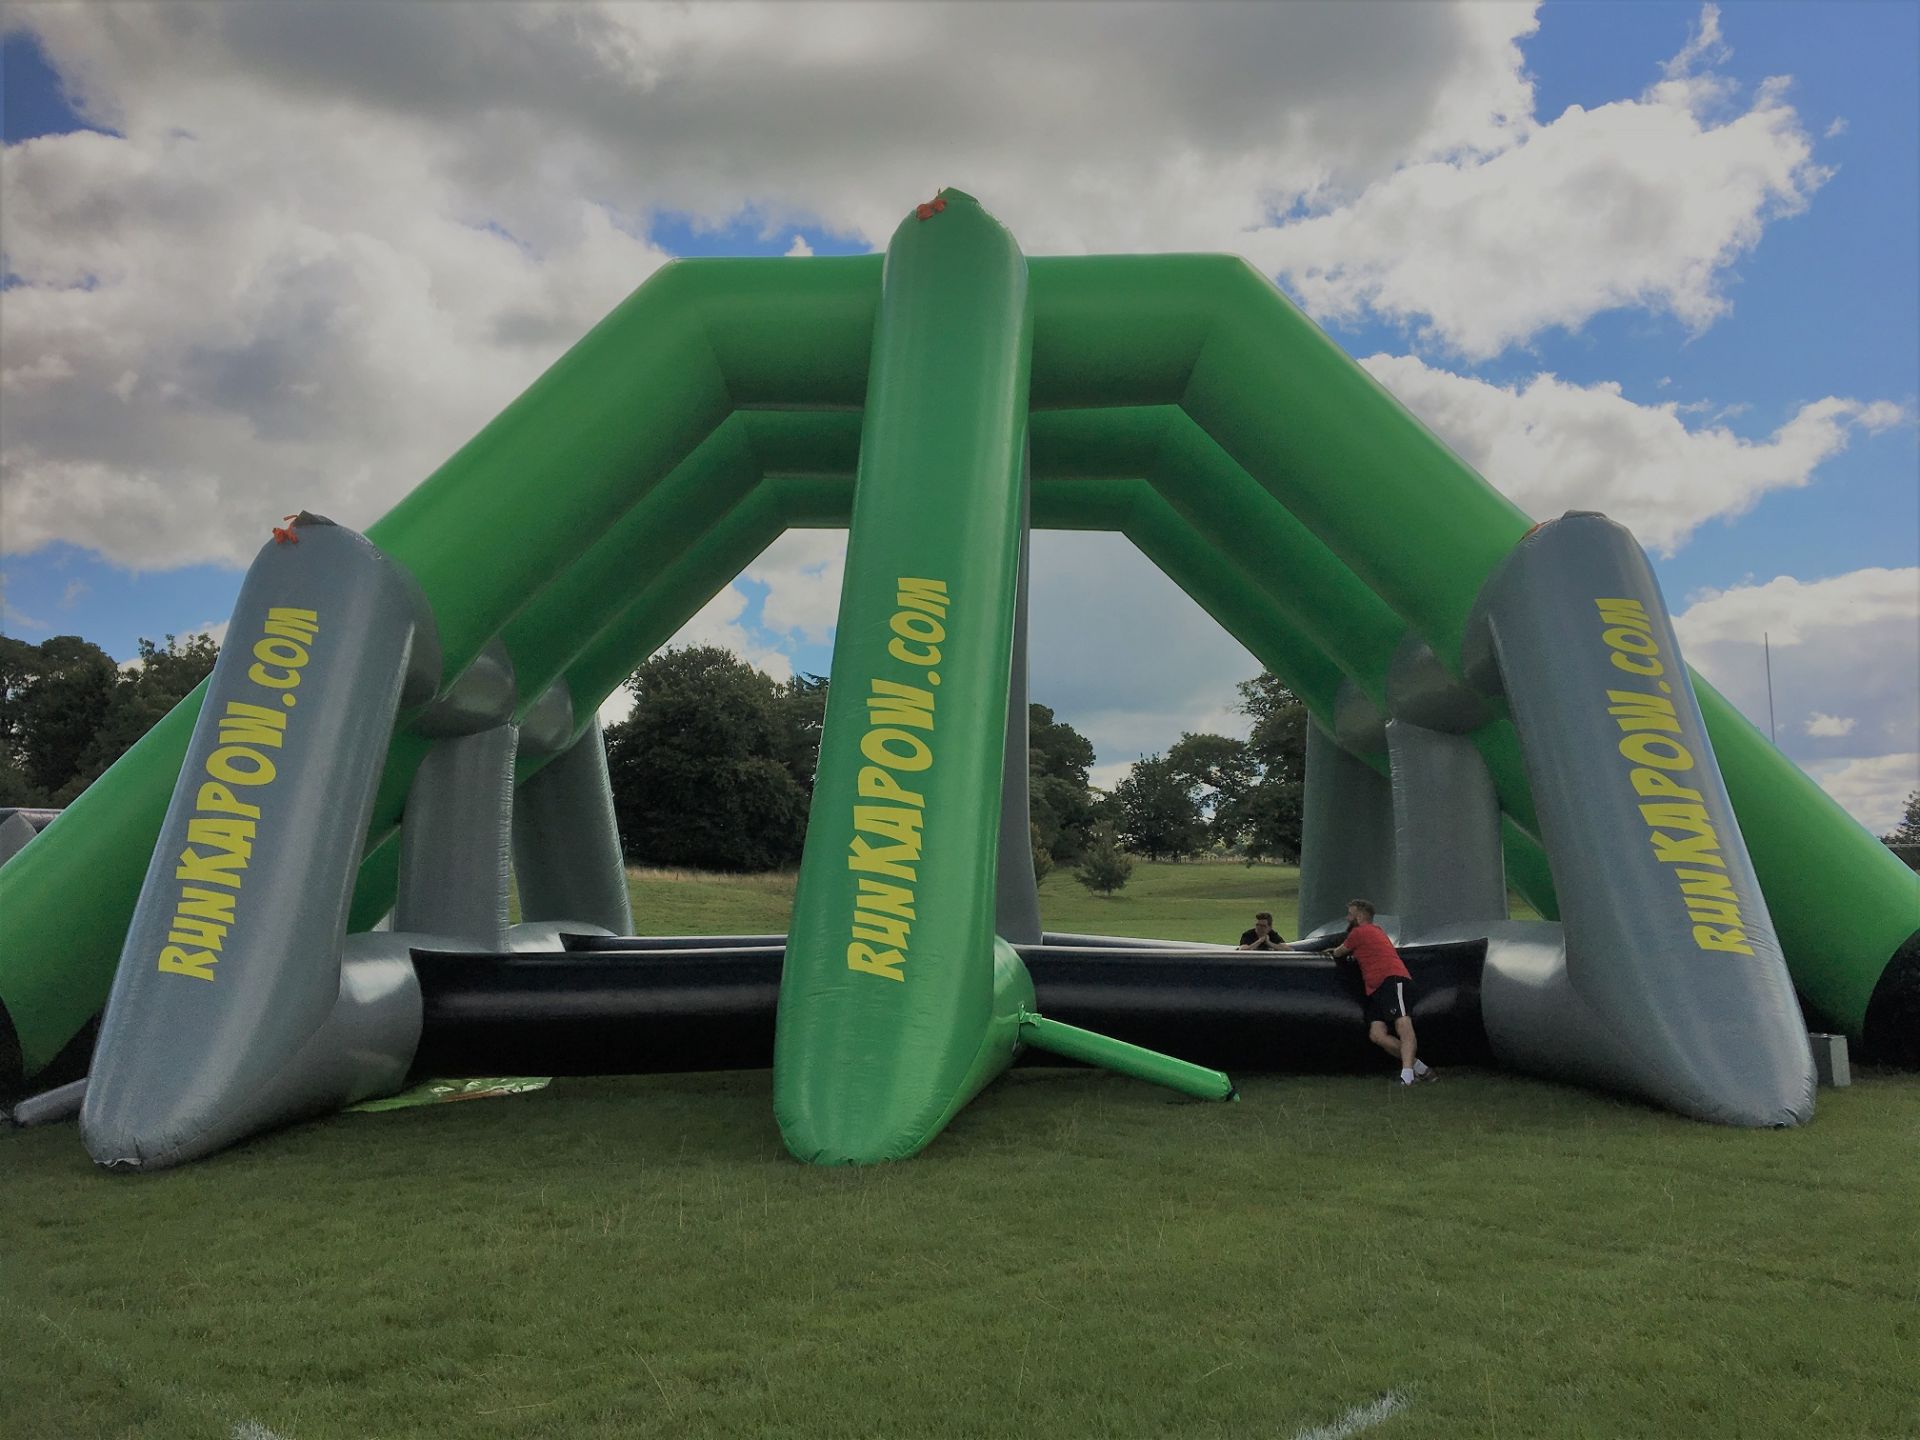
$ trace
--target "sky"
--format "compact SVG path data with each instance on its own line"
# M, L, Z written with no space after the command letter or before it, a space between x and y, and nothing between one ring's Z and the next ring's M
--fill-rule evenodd
M219 630L268 525L302 507L368 526L672 256L864 253L941 183L977 194L1033 255L1206 249L1244 254L1485 477L1537 518L1595 508L1630 526L1651 554L1688 659L1872 830L1889 828L1920 776L1920 7L1910 3L1249 5L292 4L16 6L0 13L5 142L0 176L0 630L27 639L79 633L126 659L139 637ZM1034 545L1032 693L1094 740L1102 784L1191 730L1245 734L1233 687L1260 666L1119 538L1042 533ZM677 637L725 645L775 676L829 669L843 537L799 531L776 543Z

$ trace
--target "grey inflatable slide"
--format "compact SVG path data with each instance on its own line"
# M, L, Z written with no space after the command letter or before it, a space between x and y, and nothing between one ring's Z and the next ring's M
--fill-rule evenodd
M1481 1011L1494 1055L1517 1069L1627 1093L1696 1118L1743 1126L1789 1126L1812 1118L1815 1078L1807 1031L1651 566L1629 531L1600 515L1577 512L1535 528L1485 584L1466 630L1462 686L1418 643L1403 645L1388 680L1389 717L1358 716L1364 696L1343 707L1333 735L1316 726L1310 738L1301 923L1333 932L1346 895L1392 896L1389 932L1406 945L1485 939ZM1503 705L1518 735L1562 916L1560 924L1508 920L1498 800L1484 763L1467 737ZM1369 766L1386 752L1390 780Z

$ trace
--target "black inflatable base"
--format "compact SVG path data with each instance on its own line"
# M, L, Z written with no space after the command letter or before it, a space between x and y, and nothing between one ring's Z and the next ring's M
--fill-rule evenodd
M1920 930L1916 930L1891 958L1870 999L1863 1027L1862 1061L1920 1070Z
M498 1074L608 1075L767 1067L771 1062L783 946L768 945L624 951L607 941L561 954L482 955L414 952L424 1005L424 1031L414 1073L449 1077ZM1384 1061L1366 1039L1361 989L1353 966L1318 957L1022 946L1042 1015L1204 1065L1248 1073L1375 1069ZM1402 950L1415 982L1414 1016L1423 1055L1443 1064L1490 1059L1478 1005L1484 941Z

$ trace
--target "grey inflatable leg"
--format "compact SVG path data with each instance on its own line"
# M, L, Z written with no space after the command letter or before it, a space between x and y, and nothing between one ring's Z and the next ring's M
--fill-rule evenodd
M1384 726L1388 717L1350 678L1343 680L1335 696L1333 736L1342 748L1352 755L1368 760L1384 758L1388 752Z
M515 727L503 724L477 734L437 741L421 765L410 788L403 824L401 860L391 928L396 931L437 933L463 940L475 949L495 953L503 948L507 922L508 848L516 741Z
M80 1113L89 1082L83 1078L56 1088L22 1099L12 1109L10 1116L12 1125L23 1128L62 1122L76 1117Z
M619 935L632 934L631 900L613 807L603 732L596 716L570 745L518 788L512 815L512 851L522 914L526 921L565 921ZM536 734L531 725L523 733L523 742Z
M1496 1054L1525 1067L1594 1079L1699 1118L1748 1126L1805 1122L1813 1113L1814 1076L1806 1029L1655 578L1632 534L1600 515L1574 513L1539 527L1520 543L1484 586L1467 627L1463 658L1468 679L1486 694L1504 693L1518 734L1560 905L1565 941L1564 974L1543 961L1525 966L1525 984L1490 981L1483 990L1483 1014Z
M1357 897L1370 899L1382 914L1393 912L1398 906L1393 799L1389 781L1346 750L1315 721L1308 726L1300 884L1299 923L1302 937L1343 920L1348 901Z
M410 966L389 956L342 964L343 940L357 865L397 712L430 698L442 667L424 600L406 572L353 532L305 514L292 526L294 543L265 546L247 575L142 890L108 1000L81 1119L82 1137L96 1162L112 1168L160 1168L207 1154L266 1125L334 1108L398 1084L418 1043L421 1004Z
M0 823L0 865L7 863L35 838L38 833L30 821L18 814L13 814Z
M1023 519L1011 661L996 873L996 933L1011 943L1040 943L1042 924L1033 863L1029 779L1029 710L1028 615L1030 538Z
M448 935L489 953L504 949L507 916L508 850L517 731L512 723L517 697L511 663L503 646L495 639L444 696L414 720L412 730L437 740L412 781L404 815L398 880L391 930Z
M1417 944L1428 933L1460 922L1505 920L1506 894L1499 805L1490 775L1477 749L1463 736L1445 734L1396 719L1387 724L1397 856L1397 908L1402 941Z

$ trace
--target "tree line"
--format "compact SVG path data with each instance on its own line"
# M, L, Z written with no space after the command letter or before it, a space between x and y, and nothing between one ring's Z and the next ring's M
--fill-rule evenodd
M631 863L748 872L797 865L804 839L828 689L826 678L804 674L779 683L722 648L690 647L661 652L640 666L625 683L634 703L627 719L607 729L609 771L622 844ZM1143 757L1109 795L1091 786L1094 745L1044 703L1029 706L1029 791L1036 867L1085 866L1093 854L1096 887L1112 889L1126 881L1122 851L1162 860L1215 851L1283 861L1297 859L1306 716L1304 707L1271 675L1240 685L1241 707L1254 721L1249 739L1187 734L1165 753ZM59 807L69 803L211 672L219 651L212 638L140 639L138 659L120 666L102 648L75 635L35 643L0 635L0 806Z
M615 810L626 855L633 863L742 871L789 867L800 859L828 690L827 679L809 674L778 682L721 648L693 647L660 653L627 680L633 710L606 733ZM1292 862L1298 860L1307 716L1304 705L1273 676L1264 674L1240 686L1240 707L1253 721L1249 738L1187 733L1164 754L1142 757L1110 794L1091 785L1093 743L1044 704L1029 705L1029 795L1036 868L1044 873L1058 863L1085 868L1091 854L1107 890L1125 881L1109 853L1123 850L1157 860L1220 852Z
M98 646L76 636L56 636L37 645L0 634L0 807L65 807L211 672L219 650L209 636L167 637L162 645L142 637L137 659L122 667Z
M621 841L630 863L747 872L792 867L801 856L828 690L827 678L803 674L781 683L716 646L663 651L642 664L625 683L634 703L628 718L607 730L609 769ZM1029 706L1029 788L1036 871L1070 865L1088 886L1110 892L1126 882L1129 854L1160 861L1210 854L1297 864L1300 851L1308 717L1304 704L1273 675L1264 673L1238 685L1238 710L1251 721L1247 738L1187 733L1163 752L1141 757L1109 793L1091 785L1094 745L1044 703ZM58 636L35 645L0 634L0 806L65 806L211 672L219 647L206 635L139 641L139 658L123 665L80 636ZM1908 797L1902 822L1883 840L1920 869L1920 790Z

